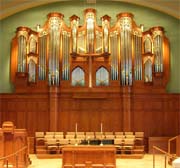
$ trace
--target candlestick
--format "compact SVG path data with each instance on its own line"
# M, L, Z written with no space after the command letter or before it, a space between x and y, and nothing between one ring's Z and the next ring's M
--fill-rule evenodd
M77 135L77 122L75 128L75 132Z
M103 146L103 141L102 143L103 135L103 124L101 122L101 141L100 146Z
M103 124L101 122L101 135L103 131Z

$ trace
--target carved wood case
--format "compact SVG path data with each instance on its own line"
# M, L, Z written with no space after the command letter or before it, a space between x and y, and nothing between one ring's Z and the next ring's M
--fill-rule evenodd
M56 86L60 88L69 88L76 89L77 87L86 88L107 88L128 86L132 87L148 85L150 87L158 86L159 87L165 88L169 78L169 43L164 33L164 28L159 26L150 28L148 30L144 30L143 25L137 26L133 18L133 14L129 13L121 13L117 14L117 20L115 25L111 26L110 21L111 17L107 15L101 17L102 25L97 25L96 20L96 10L91 8L84 10L84 25L79 25L80 18L78 16L74 15L70 17L70 25L68 28L63 19L64 15L60 13L49 13L47 16L47 20L43 27L38 25L36 31L26 27L18 27L15 36L12 40L11 63L11 80L15 87L17 92L25 88L31 88L28 90L39 90L48 89L48 86Z

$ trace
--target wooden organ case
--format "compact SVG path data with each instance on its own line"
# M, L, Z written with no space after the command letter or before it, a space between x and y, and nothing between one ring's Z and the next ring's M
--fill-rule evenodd
M63 14L59 13L48 13L47 20L43 26L38 25L37 30L33 30L27 27L18 27L15 36L12 40L11 65L11 80L15 87L16 94L26 93L29 96L33 96L24 103L31 103L34 97L41 94L42 100L37 99L40 104L35 103L31 111L38 109L37 112L42 118L41 111L46 112L41 128L53 131L63 130L64 131L73 130L76 122L81 126L82 131L98 131L100 123L103 122L106 130L112 131L130 131L137 128L141 131L143 129L144 121L142 115L147 110L154 112L153 108L156 100L155 96L159 93L158 109L167 111L161 99L165 91L166 85L169 79L169 43L163 27L157 26L144 30L143 25L137 26L131 13L121 13L117 14L117 21L112 27L111 22L111 17L107 15L101 17L102 24L98 25L96 21L96 9L89 8L84 11L84 23L80 25L80 19L77 15L70 16L70 26L66 25L63 19ZM145 130L149 136L152 134L149 128L155 124L152 119L152 124ZM135 117L139 118L140 115L142 119L140 124L136 123ZM41 108L41 101L44 101L45 108ZM94 116L94 120L88 119L92 113ZM31 131L32 135L34 130L38 130L34 127ZM151 116L149 111L147 118ZM163 123L168 123L164 119ZM152 108L148 102L151 102ZM63 118L63 122L59 121ZM144 105L145 100L147 105Z
M169 45L168 40L165 35L163 27L157 26L145 31L143 30L143 26L137 26L133 18L133 14L129 13L121 13L117 15L117 20L114 26L110 26L110 19L112 18L107 15L101 17L102 25L98 26L96 22L96 10L91 8L84 11L84 23L81 27L79 24L79 17L75 15L70 17L70 27L67 26L63 20L63 14L59 13L48 13L48 19L42 28L38 24L36 32L27 27L18 27L15 36L12 41L11 70L11 80L15 86L16 92L27 91L31 91L48 90L49 86L57 86L60 88L75 88L79 87L86 88L98 88L105 87L109 88L129 86L131 87L149 85L152 87L160 87L164 89L169 78Z

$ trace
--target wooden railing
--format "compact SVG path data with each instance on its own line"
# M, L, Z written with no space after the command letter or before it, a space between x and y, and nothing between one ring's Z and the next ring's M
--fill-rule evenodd
M164 163L164 168L167 168L167 157L170 157L168 158L172 157L172 155L165 151L156 146L153 146L153 168L155 168L155 150L156 150L162 153L163 155L164 153L164 160L165 158Z
M2 164L4 168L10 168L8 167L12 166L12 164L9 164L9 160L14 157L15 159L14 158L15 162L13 164L13 167L18 168L22 167L22 164L20 167L19 162L19 157L18 159L20 152L21 152L25 151L24 153L23 168L27 168L29 164L29 161L28 156L26 151L24 150L27 150L27 146L24 146L24 147L20 149L14 153L8 155L3 157L0 157L0 164Z
M175 140L177 141L178 136L176 136L168 140L168 153L171 153L171 142Z

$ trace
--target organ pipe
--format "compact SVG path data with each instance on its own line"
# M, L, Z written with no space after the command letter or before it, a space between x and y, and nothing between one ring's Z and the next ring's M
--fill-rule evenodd
M161 27L154 27L150 29L152 30L151 31L153 35L153 44L154 60L154 71L157 72L163 72L163 37L164 29Z
M101 18L102 20L103 34L103 51L106 53L110 52L109 51L109 25L110 17L107 15L106 15Z
M92 12L88 12L87 15L86 22L87 26L87 30L85 31L87 31L86 42L86 47L87 53L93 53L94 51L94 13Z
M59 66L60 42L60 33L61 23L63 15L58 13L54 13L49 15L49 36L50 34L49 41L49 85L59 85Z
M111 52L111 79L114 80L118 80L118 61L119 63L118 57L119 59L118 54L118 41L117 32L115 31L116 32L112 32L110 36Z
M63 43L62 47L63 45L62 50L62 79L65 80L69 80L70 77L69 70L70 72L69 67L70 69L69 63L70 59L69 61L69 57L70 41L70 34L68 32L64 31L63 34L62 44Z
M79 17L75 15L74 15L70 17L71 24L72 34L72 52L75 53L77 52L77 31L79 23Z
M131 36L132 26L132 22L131 18L133 17L131 14L123 13L116 16L119 18L120 26L120 42L121 54L120 52L121 58L121 85L132 85L132 43Z
M83 25L79 25L79 16L73 15L70 19L70 27L67 26L63 20L63 15L59 13L52 13L48 14L48 19L44 26L42 27L38 25L37 32L25 27L21 27L17 28L16 35L14 39L12 48L15 59L14 64L14 72L11 72L15 78L16 72L23 73L29 73L29 81L35 82L34 73L36 77L36 68L38 72L38 80L48 80L49 86L53 85L57 86L60 85L60 79L65 80L70 80L71 73L70 69L76 66L80 66L83 72L89 74L89 86L92 87L95 83L94 76L94 72L98 72L96 68L103 66L110 74L110 80L119 80L121 86L131 86L135 80L142 80L147 77L146 82L151 82L158 77L168 73L161 73L168 68L169 50L168 41L164 34L164 29L161 27L153 27L146 31L144 31L142 26L138 27L134 21L132 13L121 13L117 15L117 21L114 26L111 27L110 22L110 17L107 15L101 17L102 25L98 26L96 22L96 10L91 8L84 11L85 20ZM104 75L104 73L100 73L100 75Z
M46 60L47 54L46 50L47 46L47 37L45 36L43 36L39 38L39 80L45 80L46 78Z
M17 65L17 71L20 72L26 72L27 56L27 42L29 35L30 29L26 27L18 27L17 30L18 41L17 62L18 62Z
M134 36L133 34L134 48L134 79L137 80L142 80L142 38L139 32L135 32Z

